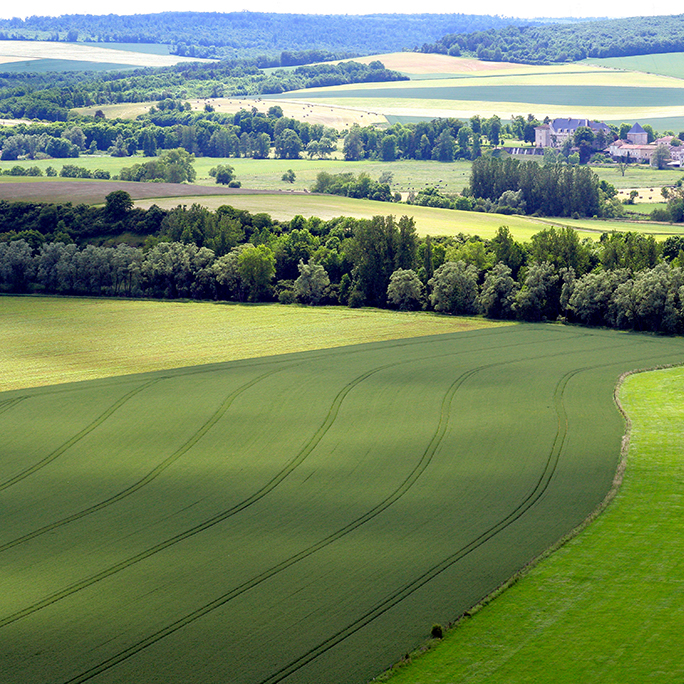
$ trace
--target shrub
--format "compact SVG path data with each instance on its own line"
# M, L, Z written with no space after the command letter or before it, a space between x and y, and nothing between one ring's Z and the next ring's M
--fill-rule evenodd
M439 624L434 624L431 630L431 634L432 638L438 639L442 639L443 637L443 627Z

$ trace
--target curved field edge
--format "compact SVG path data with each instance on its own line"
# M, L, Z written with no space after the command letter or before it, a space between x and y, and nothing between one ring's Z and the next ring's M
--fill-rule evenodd
M136 373L356 344L510 325L478 318L458 318L422 312L406 312L338 307L306 307L277 305L246 305L210 302L96 299L55 297L21 297L1 296L0 301L0 391L48 385Z
M616 385L615 400L627 423L620 458L613 485L604 500L587 520L453 624L443 641L431 640L376 680L416 684L440 681L478 683L568 682L676 681L684 675L677 635L684 629L683 591L684 575L680 560L684 551L684 525L682 518L684 467L684 366L626 372Z

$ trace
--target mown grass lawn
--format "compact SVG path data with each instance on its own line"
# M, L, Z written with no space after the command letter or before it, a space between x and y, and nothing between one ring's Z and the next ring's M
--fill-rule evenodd
M464 683L521 684L531 682L552 684L646 682L678 682L684 677L684 663L681 657L681 635L684 630L684 515L684 371L682 367L628 376L620 392L622 403L633 423L624 483L609 508L581 534L530 571L527 576L449 634L442 644L390 679L393 684Z

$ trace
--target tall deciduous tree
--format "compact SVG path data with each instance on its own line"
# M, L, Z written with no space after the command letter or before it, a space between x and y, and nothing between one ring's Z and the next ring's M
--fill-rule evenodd
M247 289L249 301L259 301L267 298L270 292L271 283L275 274L275 258L272 251L265 244L243 250L238 256L238 272L240 277Z
M395 307L401 310L412 310L421 309L425 302L425 288L418 276L412 269L398 269L391 275L387 291L387 300L391 306Z
M324 297L330 284L329 276L322 265L310 262L306 264L301 260L298 267L300 274L294 283L294 293L298 301L308 304L318 304Z
M433 308L440 313L461 314L476 314L478 309L477 301L478 289L477 280L478 274L476 268L462 261L452 262L445 263L437 269L433 277L429 282L432 291L430 298Z

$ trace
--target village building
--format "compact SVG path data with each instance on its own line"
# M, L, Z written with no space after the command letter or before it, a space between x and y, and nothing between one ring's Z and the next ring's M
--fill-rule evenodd
M648 133L637 121L626 134L626 139L617 139L610 143L603 151L611 156L615 160L631 163L651 163L658 147L665 146L670 154L669 166L684 166L684 144L679 145L673 136L666 136L649 143L648 138ZM544 148L560 148L567 140L572 138L579 127L588 127L598 138L601 133L607 143L614 135L609 126L604 123L583 119L565 118L556 119L535 128L535 148L529 148L527 154L541 154ZM514 151L520 154L524 153L521 149ZM572 149L577 152L577 147Z
M659 138L652 143L648 143L648 134L637 122L627 134L627 140L617 139L608 147L607 151L613 159L633 163L651 163L655 151L661 146L667 147L670 157L669 166L684 166L684 144L677 144L675 136L666 136Z
M650 162L657 147L655 144L638 144L632 143L627 140L618 139L609 145L608 152L613 159L619 159L631 163Z

